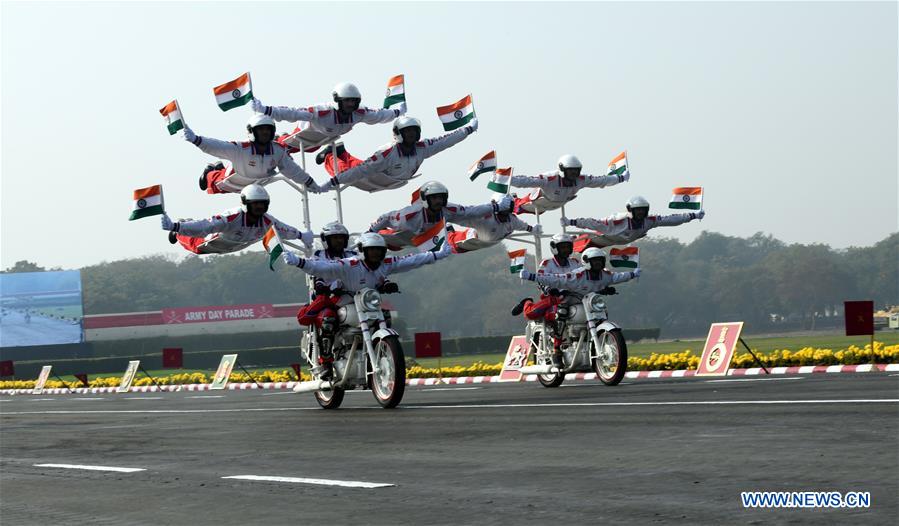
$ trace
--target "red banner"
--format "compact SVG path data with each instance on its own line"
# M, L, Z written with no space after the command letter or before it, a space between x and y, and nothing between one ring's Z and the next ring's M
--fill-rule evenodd
M844 301L845 319L845 330L846 336L867 335L874 335L874 322L873 318L874 306L873 301Z
M415 333L415 358L424 358L441 357L442 355L441 342L441 332L429 332L425 333Z
M252 319L273 318L274 310L272 304L247 304L245 305L217 306L174 308L162 309L162 316L164 324L222 322Z
M14 362L11 360L0 361L0 377L14 376Z
M170 368L179 369L183 367L183 352L182 348L164 348L163 351L162 362L163 368Z

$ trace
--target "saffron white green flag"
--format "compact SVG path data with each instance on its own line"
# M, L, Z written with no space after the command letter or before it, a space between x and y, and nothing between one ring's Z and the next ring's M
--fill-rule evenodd
M174 135L178 131L184 128L184 123L182 114L177 102L177 100L173 100L161 109L159 111L164 118L170 135Z
M412 238L412 244L418 248L419 252L435 251L439 251L446 239L447 234L445 220L442 219L429 228L424 232Z
M517 274L524 268L526 256L526 248L518 250L507 252L510 259L510 272L513 274Z
M487 183L487 188L499 194L508 194L513 168L509 167L507 168L497 168L494 172L492 179Z
M614 268L635 268L639 267L639 247L626 247L624 248L612 248L610 251L610 265Z
M702 208L702 187L681 187L674 189L671 200L669 204L669 208L674 209L683 209L698 210Z
M445 131L453 131L465 125L472 120L475 116L471 94L454 103L446 106L437 107L437 112Z
M274 271L274 263L283 252L284 250L280 237L274 225L272 225L265 234L262 241L265 249L269 256L269 265L271 270Z
M609 162L607 171L607 175L613 175L618 176L623 174L628 171L627 155L626 151L617 155L613 160Z
M245 105L253 98L251 78L248 71L236 79L213 88L217 104L224 112L234 108Z
M403 74L392 77L388 82L386 96L384 102L384 108L389 109L399 109L401 113L405 113L407 108L406 105L405 89L404 84L404 76Z
M129 220L134 220L155 215L160 215L164 213L164 203L161 185L155 185L150 187L134 190L133 194L134 206L132 213Z
M468 173L470 180L474 181L480 174L494 172L497 166L496 151L490 151L481 158L469 168Z

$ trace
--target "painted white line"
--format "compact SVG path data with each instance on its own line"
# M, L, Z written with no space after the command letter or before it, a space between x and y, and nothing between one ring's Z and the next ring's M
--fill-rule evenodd
M75 398L70 399L72 400L105 400L105 398L103 397L79 397Z
M264 393L260 396L266 396L283 395L296 394L291 390L289 390L285 392Z
M617 402L502 404L418 405L401 405L396 409L476 409L509 408L562 407L608 407L675 406L734 405L778 405L801 404L862 404L899 403L899 399L824 399L820 400L741 400L709 401L651 402ZM285 407L279 408L210 409L180 410L62 410L3 412L0 416L50 414L191 414L214 413L265 412L300 411L321 411L320 407ZM355 410L383 410L378 406L359 406L344 408Z
M123 397L123 399L130 400L156 400L163 399L163 397L148 397L139 396L135 397Z
M891 374L887 376L893 377L898 376L899 376L899 374Z
M784 377L782 378L746 378L730 379L710 380L706 380L705 383L726 382L739 382L762 381L773 381L796 380L801 380L806 377Z
M184 398L190 399L219 398L224 398L224 395L199 395L195 396L188 396Z
M421 389L421 391L450 391L469 390L473 390L482 389L482 387L449 387L447 388L439 388Z
M104 471L128 473L143 471L147 470L144 468L128 468L122 467L100 466L84 465L62 464L34 464L35 467L61 468L64 469L75 469L95 471Z
M28 399L26 400L33 401L50 401L57 400L54 398L39 398L37 399Z
M292 477L270 476L242 475L240 476L230 476L220 477L223 479L232 479L258 481L277 482L296 483L320 485L335 486L370 489L396 486L394 484L363 482L361 481L350 481L308 478Z

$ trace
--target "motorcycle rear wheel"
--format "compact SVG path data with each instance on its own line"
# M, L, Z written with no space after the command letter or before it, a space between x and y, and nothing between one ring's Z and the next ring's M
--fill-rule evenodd
M345 392L344 388L334 388L327 391L318 391L314 393L315 399L322 408L327 409L336 409L340 407L344 398Z
M370 384L374 397L382 407L386 409L395 408L403 398L405 388L406 372L404 355L397 336L388 336L378 340L375 346L375 354L378 360L378 365L381 370L380 373L372 373Z
M605 360L601 358L594 358L592 361L593 369L599 379L605 384L610 386L614 386L621 382L626 372L627 366L627 348L625 340L620 329L614 329L606 333L607 337L605 340L605 349L598 350L597 354L601 354L606 353L611 360Z

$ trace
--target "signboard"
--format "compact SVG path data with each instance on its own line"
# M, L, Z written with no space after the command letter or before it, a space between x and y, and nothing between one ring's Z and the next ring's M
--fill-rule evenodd
M246 304L244 305L192 307L180 308L168 308L162 309L162 315L163 323L168 324L195 323L221 322L253 319L272 318L274 313L273 304Z
M696 376L722 376L726 375L742 330L743 322L713 323L710 328L696 374Z
M182 348L164 348L163 353L162 362L163 368L170 368L179 369L183 367L183 352Z
M49 376L51 374L52 366L48 365L49 366L43 366L33 389L32 390L32 394L41 394L43 390Z
M509 381L520 381L524 375L519 370L527 364L530 347L527 341L526 336L514 336L511 340L503 363L503 367L498 380L502 382Z
M415 345L415 358L433 358L442 356L441 339L441 332L427 332L425 333L415 333L414 339Z
M129 391L140 364L140 360L128 361L128 366L116 391L118 393L124 393Z
M16 347L80 343L82 339L82 294L80 270L70 271L30 272L18 273L0 273L0 347Z
M14 362L11 360L0 361L0 377L7 377L14 376Z
M230 354L226 355L223 355L213 381L209 389L213 390L224 389L228 381L233 368L237 360L237 354Z
M845 329L846 336L867 335L874 335L874 316L873 318L874 306L873 301L844 301Z

